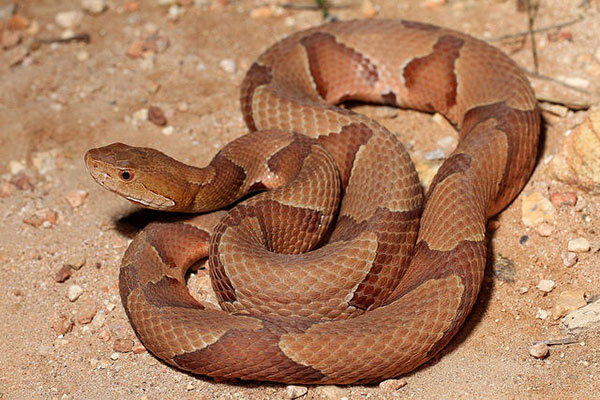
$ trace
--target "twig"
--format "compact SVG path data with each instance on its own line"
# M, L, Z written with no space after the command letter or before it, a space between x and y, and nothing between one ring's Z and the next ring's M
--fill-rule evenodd
M556 339L550 339L542 341L537 342L533 343L535 344L543 343L549 346L558 345L565 345L579 343L579 338L576 336L572 337L567 337Z
M79 33L72 36L65 38L56 37L54 38L42 38L34 40L38 43L43 44L59 43L76 42L80 42L89 43L91 39L89 33Z
M536 44L535 35L533 31L533 27L538 8L538 2L534 7L531 3L533 2L530 0L526 0L527 5L528 23L528 29L529 35L531 42L532 55L534 66L535 73L539 73L539 66L538 61Z
M553 30L558 29L575 24L582 21L584 19L583 16L579 16L578 18L573 20L557 24L552 25L545 27L531 30L534 34L541 33ZM504 35L486 39L486 41L491 42L499 41L516 38L531 34L529 30L520 32L517 33Z
M566 83L558 79L543 75L538 73L534 71L531 71L525 68L521 67L522 70L528 75L533 77L537 79L549 81L560 85L575 91L591 96L597 97L598 95L590 92L586 90Z

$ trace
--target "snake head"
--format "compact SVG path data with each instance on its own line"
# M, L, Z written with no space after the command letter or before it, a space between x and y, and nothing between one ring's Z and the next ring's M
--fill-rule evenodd
M105 188L120 195L128 200L144 207L159 210L184 211L191 201L191 195L184 184L180 183L179 170L183 164L154 149L130 146L122 143L114 143L107 146L91 149L85 155L85 163L89 172L95 181Z

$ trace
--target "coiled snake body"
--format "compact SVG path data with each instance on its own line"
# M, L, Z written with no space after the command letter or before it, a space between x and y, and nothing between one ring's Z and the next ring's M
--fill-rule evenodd
M252 191L263 191L225 212L206 214L184 223L151 223L131 244L123 259L119 282L123 304L138 337L151 352L168 363L191 372L214 377L299 383L354 383L378 381L410 371L437 354L455 334L475 303L486 263L485 227L487 218L503 209L520 191L533 169L539 133L539 113L530 84L512 61L496 49L465 34L412 21L370 20L332 23L293 34L270 48L252 65L242 85L241 104L245 121L252 132L228 144L204 169L184 165L155 150L116 144L88 151L85 161L93 177L103 186L149 208L189 212L208 212L231 204ZM460 143L437 172L421 209L422 194L414 168L398 139L371 119L334 105L347 100L358 100L441 113L459 129ZM185 271L198 259L207 256L213 287L224 311L204 307L191 296L185 285Z

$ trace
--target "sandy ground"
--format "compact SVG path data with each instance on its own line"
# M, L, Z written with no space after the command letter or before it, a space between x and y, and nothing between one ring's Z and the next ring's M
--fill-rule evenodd
M81 10L80 1L19 1L16 13L27 21L15 21L22 42L0 49L0 168L2 188L0 211L0 399L123 399L208 398L262 399L287 397L285 385L216 383L168 367L140 348L119 301L117 285L119 261L136 231L152 217L93 183L81 160L86 149L117 141L155 147L183 161L205 165L220 147L246 131L238 106L238 90L246 68L270 44L291 32L323 22L319 11L270 7L274 1L212 1L186 2L177 10L151 2L107 1L108 9L98 15L85 14L72 31L89 33L90 42L33 43L33 39L59 38L65 29L54 20L59 12ZM528 355L533 342L569 336L551 315L543 320L539 311L551 311L564 291L584 291L588 299L599 293L600 253L579 253L577 264L567 269L560 258L571 238L582 237L598 242L599 198L548 178L543 169L547 157L557 153L567 131L585 119L587 112L558 107L556 114L545 112L545 133L537 169L519 198L497 218L485 282L476 308L456 338L437 358L407 376L403 388L390 391L374 386L308 388L307 399L416 398L420 399L479 398L597 398L600 387L600 334L594 330L584 333L574 344L551 347L549 356L541 361ZM576 24L536 34L539 73L571 82L591 93L600 93L600 43L600 15L597 1L541 0L535 27L544 27L581 18ZM527 13L518 12L514 1L456 0L440 7L425 7L423 0L337 1L349 7L331 10L340 19L361 18L375 13L378 17L414 19L447 26L486 39L527 30ZM426 114L362 106L358 109L377 118L408 143L416 162L422 162L426 153L436 149L438 140L455 133ZM545 196L564 191L576 193L578 205L557 207L551 234L544 236L522 224L521 198L536 191ZM559 101L593 103L598 99L547 80L531 79L538 96ZM520 38L494 42L528 70L534 70L531 43ZM166 130L140 118L150 105L158 106L168 115ZM491 268L502 257L509 259L508 278ZM542 279L554 280L556 287L547 293L535 288ZM145 51L138 43L155 34L160 39L147 41ZM71 273L66 282L57 282L57 273ZM298 0L289 4L313 4Z

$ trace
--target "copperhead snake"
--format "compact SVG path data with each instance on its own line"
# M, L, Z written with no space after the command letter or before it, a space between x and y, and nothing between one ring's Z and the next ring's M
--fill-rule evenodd
M503 209L522 189L534 166L541 120L533 91L515 63L497 49L468 35L423 23L392 20L359 20L332 23L295 33L267 49L250 68L241 87L241 110L250 132L224 147L204 169L185 165L155 150L117 143L88 151L84 161L96 182L138 204L160 210L206 213L183 223L150 223L131 243L123 259L118 282L122 301L133 328L145 347L162 360L181 369L210 377L312 384L375 382L411 371L437 354L455 335L476 301L486 264L486 220ZM366 116L335 106L349 99L441 113L459 130L459 145L440 168L424 197L413 165L396 136ZM223 311L204 306L191 296L185 284L185 271L206 255L214 290ZM239 199L254 191L261 192L237 204ZM230 211L209 212L234 204Z

